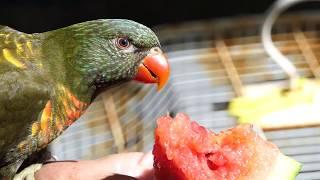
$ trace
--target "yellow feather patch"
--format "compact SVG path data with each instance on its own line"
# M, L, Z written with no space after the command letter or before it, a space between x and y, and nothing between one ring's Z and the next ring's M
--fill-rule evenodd
M32 124L32 128L31 129L32 135L33 137L37 135L40 130L40 127L38 122L36 122Z
M21 56L22 56L24 51L23 44L16 42L16 48L17 46L16 51L16 53Z
M19 42L16 37L14 40L14 42L16 46L16 52L18 55L22 55L22 54L24 51L24 46L23 48L24 44Z
M27 41L26 44L27 47L31 53L32 54L33 54L32 45L33 44L29 41Z
M12 41L10 41L10 37L11 33L5 35L5 39L4 43L7 44L8 44Z
M19 62L19 60L14 57L10 51L11 50L5 49L3 49L3 55L6 60L10 63L19 68L26 68L26 67L23 63Z

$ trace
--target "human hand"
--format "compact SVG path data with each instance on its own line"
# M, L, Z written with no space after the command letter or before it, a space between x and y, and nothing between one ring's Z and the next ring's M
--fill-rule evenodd
M143 180L150 180L154 179L153 174L153 157L151 152L145 154L140 152L134 152L132 153L126 153L110 155L100 159L95 160L73 161L66 162L60 161L46 164L35 174L36 180L90 180L115 180L113 179L122 180L134 179Z

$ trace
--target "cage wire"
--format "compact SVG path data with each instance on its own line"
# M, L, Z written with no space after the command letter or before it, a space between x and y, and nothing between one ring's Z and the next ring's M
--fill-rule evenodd
M164 25L153 28L160 38L164 50L167 54L171 68L171 76L168 84L161 92L157 92L155 87L133 83L127 83L106 92L98 97L84 115L61 136L51 144L51 151L61 159L92 159L104 156L112 153L130 151L147 151L153 149L153 136L156 120L160 116L168 113L174 115L178 112L185 112L202 125L216 132L230 128L236 125L236 119L228 114L227 110L229 101L235 97L241 95L241 87L249 85L267 83L282 87L288 80L288 76L266 53L261 43L260 30L263 21L263 17L244 17L240 18L200 21L184 23L173 25ZM303 12L292 15L287 15L278 19L273 28L273 40L276 46L285 56L289 58L296 68L299 75L308 78L313 78L318 76L319 69L318 65L320 57L320 14L315 12ZM280 148L283 153L294 158L303 164L302 170L296 179L320 179L320 127L306 127L302 128L276 130L265 132L266 137Z

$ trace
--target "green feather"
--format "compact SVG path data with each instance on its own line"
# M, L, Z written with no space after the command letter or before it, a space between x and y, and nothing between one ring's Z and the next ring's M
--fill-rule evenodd
M108 20L102 19L77 24L56 30L42 33L26 34L4 26L0 26L0 143L0 176L13 176L23 160L33 153L40 150L63 132L57 128L58 121L63 124L63 130L68 127L62 119L67 117L66 108L75 106L71 98L66 95L65 89L82 102L89 104L100 88L104 88L120 82L131 80L136 73L138 66L151 48L160 46L157 36L148 28L138 23L129 20L113 19ZM49 100L52 105L52 122L49 126L50 132L48 142L40 134L32 135L32 124L39 122L44 109ZM129 39L133 47L131 51L125 51L115 46L114 39L124 37ZM23 142L27 142L23 149L17 146ZM68 107L64 105L65 99Z

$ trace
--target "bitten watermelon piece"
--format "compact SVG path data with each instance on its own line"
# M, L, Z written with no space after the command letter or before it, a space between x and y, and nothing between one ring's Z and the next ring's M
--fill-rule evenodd
M218 134L213 133L195 122L190 120L188 116L184 114L178 114L174 119L168 116L162 117L157 120L157 127L155 130L155 143L153 151L154 159L155 175L158 180L236 180L240 179L251 180L276 179L283 180L294 179L300 170L301 166L298 162L282 154L276 146L270 142L264 140L259 135L255 133L250 125L241 125L234 128Z

